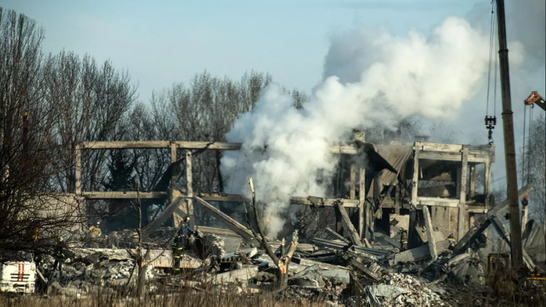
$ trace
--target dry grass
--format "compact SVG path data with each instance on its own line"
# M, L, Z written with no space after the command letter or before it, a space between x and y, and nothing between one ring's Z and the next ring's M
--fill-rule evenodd
M546 306L546 283L543 281L531 281L524 278L519 278L517 272L508 269L500 271L493 275L488 276L486 285L482 289L475 288L463 288L453 291L457 293L457 305L462 306L542 306Z
M104 296L95 295L79 299L59 296L50 298L35 296L0 297L0 306L35 307L33 306L56 307L68 306L91 307L135 307L139 306L154 307L165 307L182 306L187 307L218 306L249 307L253 306L268 307L294 306L299 307L306 307L323 306L323 304L292 300L276 300L272 295L257 295L249 296L232 294L217 295L206 293L186 295L182 294L161 295L139 299L135 298L121 298L104 295Z
M278 297L271 293L263 294L253 294L239 293L238 288L234 287L229 289L225 289L221 291L212 289L199 291L188 289L183 289L175 293L163 293L143 296L139 299L134 297L126 296L112 291L94 294L79 298L62 296L49 297L37 295L19 296L0 296L0 306L6 306L29 307L33 306L54 307L70 306L81 307L171 307L177 306L192 307L210 306L249 307L253 306L268 307L294 306L297 307L313 307L324 306L324 304L317 302L310 302L306 300L284 299L278 299Z
M33 306L56 307L70 306L83 307L166 307L182 306L187 307L220 306L248 307L252 306L269 307L294 306L301 307L316 307L325 305L323 301L327 296L321 298L320 295L294 295L292 290L279 293L271 293L257 294L241 293L241 288L234 286L227 288L219 288L208 282L201 283L193 288L183 282L184 278L169 280L156 285L159 290L152 294L145 295L139 299L132 296L127 296L124 287L114 291L110 288L102 288L101 292L80 298L61 296L47 297L38 295L20 296L0 296L0 307L7 306L28 307ZM513 270L500 270L494 275L488 276L486 285L479 287L453 286L447 289L449 294L443 297L453 306L546 306L546 281L527 281L518 277ZM178 286L184 284L189 287L173 290Z

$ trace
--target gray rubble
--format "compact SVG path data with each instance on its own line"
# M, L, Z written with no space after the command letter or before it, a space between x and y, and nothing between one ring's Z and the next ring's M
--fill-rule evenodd
M485 281L485 265L488 253L485 248L468 249L463 252L453 253L451 243L445 239L435 241L437 258L433 260L429 246L425 241L421 246L403 251L395 240L384 234L378 234L375 241L365 247L355 245L336 236L335 240L317 238L311 239L312 244L301 244L291 259L288 268L288 288L278 293L277 297L322 301L328 306L450 306L446 297L452 285L481 286ZM206 289L222 289L239 293L270 292L277 280L275 272L276 265L262 248L241 244L226 251L224 240L213 234L196 234L202 245L196 252L185 251L179 267L185 272L183 278L173 274L172 252L165 248L144 249L147 291L178 291L181 287L199 291ZM62 274L49 272L53 262L53 257L47 258L42 268L49 285L48 294L78 297L101 291L121 291L136 284L135 269L136 249L101 248L74 248L72 257L64 264ZM529 226L527 241L538 241L538 227ZM270 241L271 246L280 252L279 243ZM157 282L167 286L158 287Z
M377 284L366 286L364 292L360 297L360 302L368 306L373 306L375 307L382 306L450 306L448 303L444 302L439 295L427 287L427 284L409 275L393 273L386 276ZM347 303L348 306L358 306L358 302L356 297L350 297Z

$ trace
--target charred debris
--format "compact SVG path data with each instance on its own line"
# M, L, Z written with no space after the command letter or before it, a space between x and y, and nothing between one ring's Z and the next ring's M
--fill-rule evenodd
M355 130L353 143L330 148L333 154L339 155L338 175L333 184L333 197L327 198L304 195L291 198L291 208L307 208L311 217L306 223L325 223L312 233L291 225L277 238L266 238L264 222L253 193L252 199L237 195L194 190L192 182L192 155L203 150L239 150L241 145L236 143L159 141L147 142L103 142L81 143L76 150L76 196L83 200L112 199L138 199L143 215L141 231L107 233L94 241L94 248L84 246L71 248L73 255L66 262L61 273L50 270L54 259L46 257L41 269L48 292L74 296L84 296L105 288L109 291L128 291L144 281L146 292L175 291L184 288L198 292L216 289L223 291L230 289L242 294L273 293L278 297L317 300L333 305L360 306L441 306L458 305L465 298L455 288L482 289L492 274L509 266L510 235L505 226L507 202L496 203L490 192L490 173L495 151L494 145L473 146L431 143L424 140L404 145L395 139L387 144L366 142L364 132ZM129 191L99 192L83 191L81 183L82 151L100 149L128 149L133 148L170 148L172 163L154 191ZM531 221L523 221L524 262L528 272L539 272L544 261L544 245L542 227ZM183 255L175 268L170 244L182 225L183 217L190 217L190 227L193 233L187 241ZM152 201L163 204L151 219ZM185 188L179 189L175 183L179 177L185 178ZM529 192L532 186L525 186L519 192L520 199ZM228 215L221 209L232 206ZM176 155L183 151L182 159Z

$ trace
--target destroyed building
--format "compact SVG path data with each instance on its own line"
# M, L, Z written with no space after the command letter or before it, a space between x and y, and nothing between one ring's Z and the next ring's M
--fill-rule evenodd
M286 245L295 253L289 257L288 288L282 295L310 298L319 294L331 301L355 305L359 299L365 299L371 306L410 305L420 302L425 306L439 304L450 305L445 301L446 287L436 284L448 275L458 282L484 282L484 267L477 255L468 248L491 224L509 245L509 234L497 215L506 207L506 202L494 206L494 200L490 195L490 172L495 150L493 145L474 146L432 143L425 140L404 144L395 139L367 141L362 131L355 131L353 139L347 144L331 146L331 153L339 156L339 165L331 186L331 198L302 195L291 197L291 208L312 208L317 212L328 210L334 213L328 225L314 237L298 242L297 231L279 241L270 237L266 244L283 253ZM185 286L198 287L211 278L216 286L222 288L234 285L245 291L263 291L263 286L274 284L276 279L271 269L280 265L264 252L264 242L248 221L222 212L220 204L242 208L249 200L242 195L195 191L193 183L192 157L194 153L206 150L239 150L242 144L213 142L139 141L135 142L84 142L77 147L76 176L76 196L86 200L111 199L131 200L138 198L142 201L144 221L142 234L151 266L146 272L147 280L164 280L175 277L167 272L173 268L172 256L165 238L172 236L183 217L189 216L198 238L180 263L180 268L191 271ZM152 191L84 191L81 184L83 150L150 148L170 150L172 163ZM79 293L92 281L110 285L129 285L133 274L136 248L118 249L109 247L74 249L77 256L67 266L64 286L58 286L60 293L70 292ZM541 236L530 222L527 232L528 251L533 251L533 241ZM194 216L198 210L217 221L211 227ZM408 232L408 246L402 246L400 240L401 230ZM162 209L151 214L147 213L156 203L164 203ZM527 268L535 269L534 261L525 253ZM184 178L185 187L179 188L175 183L180 176ZM176 155L183 150L184 169ZM360 284L360 290L355 290L357 279ZM447 240L451 234L456 243ZM525 194L528 187L519 192Z
M444 240L451 234L457 240L463 236L480 216L484 215L492 204L490 193L490 176L491 164L494 160L494 145L473 146L419 142L403 144L396 140L385 144L366 142L364 131L355 131L355 137L351 144L331 147L331 152L339 156L340 165L333 186L333 198L319 198L312 195L299 195L291 198L291 205L333 208L337 202L346 209L355 228L361 238L373 241L375 230L390 236L396 235L395 230L402 228L408 232L409 248L421 245L427 239L423 230L430 226L438 240ZM136 142L86 142L77 147L76 194L87 200L106 199L136 199L137 191L111 191L107 192L81 191L81 159L83 150L106 149L159 148L170 149L172 163L157 186L157 190L140 192L139 196L143 201L144 233L149 234L165 223L176 227L182 216L194 216L194 205L212 215L228 228L240 234L244 232L231 221L225 220L227 216L210 203L229 202L229 205L238 206L247 199L240 195L200 192L194 193L192 183L192 150L239 150L241 144L212 142L140 141ZM146 201L155 199L167 202L161 212L152 220L146 220L148 216ZM176 155L179 150L185 151L185 174L180 174L180 161ZM343 231L341 215L336 208L336 219L333 223L336 232ZM176 179L185 176L186 188L176 189ZM426 207L430 214L429 226L422 209ZM237 224L246 222L239 220Z

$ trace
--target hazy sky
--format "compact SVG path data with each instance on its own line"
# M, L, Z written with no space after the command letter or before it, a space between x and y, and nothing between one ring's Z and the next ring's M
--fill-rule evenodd
M194 74L206 70L215 76L226 76L237 79L247 70L269 72L277 82L290 88L295 87L308 92L322 79L324 59L328 51L330 35L337 31L363 27L386 28L396 35L405 35L411 28L427 34L446 17L452 15L464 17L476 26L489 27L490 0L414 0L337 1L315 0L283 0L269 1L255 0L193 1L170 0L154 1L132 0L0 0L0 7L13 9L34 19L44 28L46 35L43 45L45 52L57 53L62 50L73 51L81 55L88 53L100 61L110 59L116 68L128 70L132 79L139 87L140 101L147 101L153 90L160 90L178 82L188 82ZM545 95L544 58L544 0L507 0L509 40L522 40L529 55L520 68L511 68L513 88L512 96L515 114L516 137L521 147L521 132L523 108L522 100L534 89ZM467 133L478 131L486 139L486 131L483 125L485 88L473 100L465 105L459 114L454 114L453 125ZM502 126L499 122L495 132L497 147L498 167L503 168ZM497 117L500 122L500 96ZM536 108L535 115L542 111Z
M329 45L328 35L333 31L359 26L386 26L396 33L404 33L412 27L426 32L448 15L463 15L469 12L477 1L353 1L285 0L268 1L254 0L194 1L164 0L160 1L120 0L109 1L103 0L0 0L0 5L26 15L36 20L46 30L46 38L43 45L46 52L56 53L64 49L81 54L88 53L100 61L110 59L116 67L128 70L133 80L139 83L140 98L147 101L152 91L164 88L175 82L187 82L193 74L207 70L214 75L238 78L248 69L271 73L276 81L284 85L308 91L321 80L323 62Z

